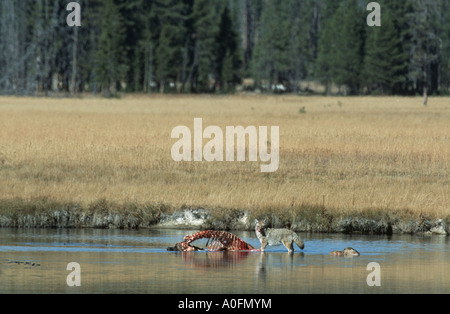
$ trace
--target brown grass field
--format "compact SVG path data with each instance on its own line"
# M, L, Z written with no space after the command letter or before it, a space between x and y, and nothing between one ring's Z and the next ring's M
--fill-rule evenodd
M187 206L281 212L303 204L323 206L334 212L361 211L373 209L394 212L406 212L417 217L422 214L434 217L446 217L450 215L450 98L430 98L428 106L423 106L420 98L384 97L314 97L248 95L224 96L161 96L127 95L118 100L87 97L74 99L52 98L0 97L0 200L18 199L29 200L46 198L62 202L74 202L84 205L103 199L113 202L143 204L148 202L163 203L175 208ZM177 141L170 136L174 126L185 125L193 130L193 121L195 117L203 118L203 126L216 125L225 130L225 126L280 126L280 167L275 173L260 173L259 162L174 162L171 157L171 147Z

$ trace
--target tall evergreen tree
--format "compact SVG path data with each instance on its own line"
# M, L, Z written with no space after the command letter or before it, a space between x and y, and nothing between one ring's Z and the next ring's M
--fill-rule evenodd
M359 8L356 0L343 0L340 5L334 16L334 26L339 31L336 38L335 61L333 65L335 69L333 78L335 82L339 87L344 85L347 87L350 94L355 94L359 92L361 80L361 71L363 62L364 48L364 37L365 19Z
M220 16L219 29L216 38L216 55L215 59L216 71L216 79L222 91L229 91L229 87L233 86L241 81L241 77L239 72L242 63L241 58L238 37L235 27L231 18L230 10L225 6Z
M119 81L124 78L127 69L126 48L124 44L125 38L125 33L124 20L116 3L112 0L104 0L102 8L102 23L101 34L99 40L99 46L96 55L96 78L101 86L102 94L107 96L116 94Z
M166 85L169 81L174 82L180 81L182 61L183 59L183 50L185 41L184 39L187 35L185 27L185 5L183 2L176 0L172 0L168 1L158 1L155 8L161 27L158 44L155 53L157 67L156 68L156 77L160 84L160 91L164 92Z
M290 67L289 50L290 43L289 22L289 5L288 1L266 1L261 17L260 28L260 32L256 42L253 60L253 72L255 77L265 89L271 90L272 85L276 83L284 83L287 79L287 74Z
M417 91L422 91L425 106L427 103L428 93L432 93L437 91L438 84L437 80L438 66L441 56L441 45L442 41L439 30L440 10L442 4L442 0L410 0L415 10L408 15L409 25L409 33L411 38L410 53L411 66L409 71L411 79L415 82Z
M377 90L383 93L393 94L396 91L400 91L405 81L405 71L407 67L402 49L402 39L395 26L394 21L395 17L391 9L382 3L382 27L372 27L367 29L366 52L364 63L364 80L367 86L369 92Z
M243 69L247 76L251 76L251 62L253 57L255 45L255 41L259 30L260 21L264 2L260 0L237 0L240 4L241 9L240 12L240 30L242 39L243 61Z
M156 67L157 63L155 55L159 40L159 36L161 32L161 22L158 15L159 11L156 8L159 2L153 1L140 0L136 9L136 25L139 34L136 45L133 56L132 72L134 83L134 90L151 93L152 88L156 87Z
M55 41L58 18L59 2L52 2L44 0L39 0L28 4L32 7L31 14L28 18L30 22L32 36L29 39L31 43L32 56L28 61L28 67L31 75L29 77L29 85L30 89L37 93L44 93L46 96L51 89L52 75L55 65L58 40Z
M147 24L151 21L151 17L149 15L150 7L153 5L154 1L139 0L115 0L118 7L123 18L123 25L126 35L123 44L126 49L127 71L124 79L126 82L126 91L132 92L135 91L139 92L143 90L143 78L145 69L144 62L145 62L142 41L148 28Z
M440 77L440 87L443 92L450 93L450 0L447 0L443 2L441 11L442 15L441 22L441 29L442 39L441 37L442 45L442 50L441 69L439 77Z
M319 35L318 55L315 64L315 76L325 87L326 94L330 94L331 86L335 77L336 65L336 57L337 41L339 37L339 31L337 25L335 14L339 6L339 2L332 0L325 0L325 7L322 19L321 28Z
M291 26L289 29L289 44L288 57L290 61L288 76L288 85L289 89L295 92L299 92L300 88L300 80L304 79L309 73L310 65L314 56L314 44L311 40L311 34L314 15L314 10L312 1L294 0L289 1L289 7L291 8L289 16L289 22ZM304 17L311 17L311 21Z
M19 6L15 4L13 0L6 0L0 2L0 91L5 93L7 92L18 93L23 79L20 67L24 62L20 62L23 55L22 47L25 43L20 40L20 33L19 22L21 17L24 17L24 12L21 12Z
M214 90L214 70L216 67L215 63L216 43L216 37L219 30L218 19L221 3L219 3L207 0L194 0L192 15L193 23L193 28L195 41L194 46L193 63L190 78L191 91L209 92Z

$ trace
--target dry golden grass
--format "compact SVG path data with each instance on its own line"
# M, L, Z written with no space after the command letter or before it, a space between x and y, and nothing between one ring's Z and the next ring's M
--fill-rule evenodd
M421 106L421 98L379 97L340 98L336 97L256 96L235 96L221 97L199 96L141 96L135 95L117 99L86 98L81 99L29 98L0 97L0 199L20 198L27 199L46 197L60 201L86 204L102 199L117 202L160 202L176 207L185 205L277 211L303 204L324 205L334 211L361 211L369 209L384 209L392 211L408 210L417 215L448 216L450 211L450 98L431 98L427 107ZM203 127L216 124L224 129L228 125L280 126L280 167L276 173L260 173L260 162L174 162L171 157L171 148L175 140L169 137L174 126L185 125L193 129L194 117L203 118Z

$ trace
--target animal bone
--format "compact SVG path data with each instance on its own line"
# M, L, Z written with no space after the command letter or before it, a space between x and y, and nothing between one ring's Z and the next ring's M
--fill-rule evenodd
M183 241L168 249L173 251L191 251L202 250L199 248L191 245L191 243L197 240L206 238L208 239L207 246L207 250L212 251L260 251L255 249L249 244L242 240L238 237L230 232L222 231L207 230L205 231L201 231L194 234L185 236Z

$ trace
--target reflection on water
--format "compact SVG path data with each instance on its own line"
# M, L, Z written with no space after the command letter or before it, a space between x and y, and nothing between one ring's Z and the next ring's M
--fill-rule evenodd
M132 231L122 230L66 229L0 229L0 293L231 293L235 294L252 293L450 293L450 263L448 258L450 251L448 237L436 236L378 236L327 234L303 234L305 249L289 255L283 246L269 247L265 253L249 252L167 252L166 248L181 240L186 235L197 231L161 230L144 230ZM66 269L69 262L77 262L81 268L81 287L69 287L65 281L70 272ZM371 262L378 262L381 270L381 287L369 287L365 279L370 273L366 266ZM340 250L350 245L361 253L360 257L350 258L328 256L330 251ZM255 247L260 246L253 232L235 232L238 236Z
M187 267L199 269L209 269L213 268L217 269L224 268L231 268L238 264L243 263L248 258L250 254L255 254L248 252L208 252L204 254L192 254L192 252L180 252L179 255L181 255L183 261Z

